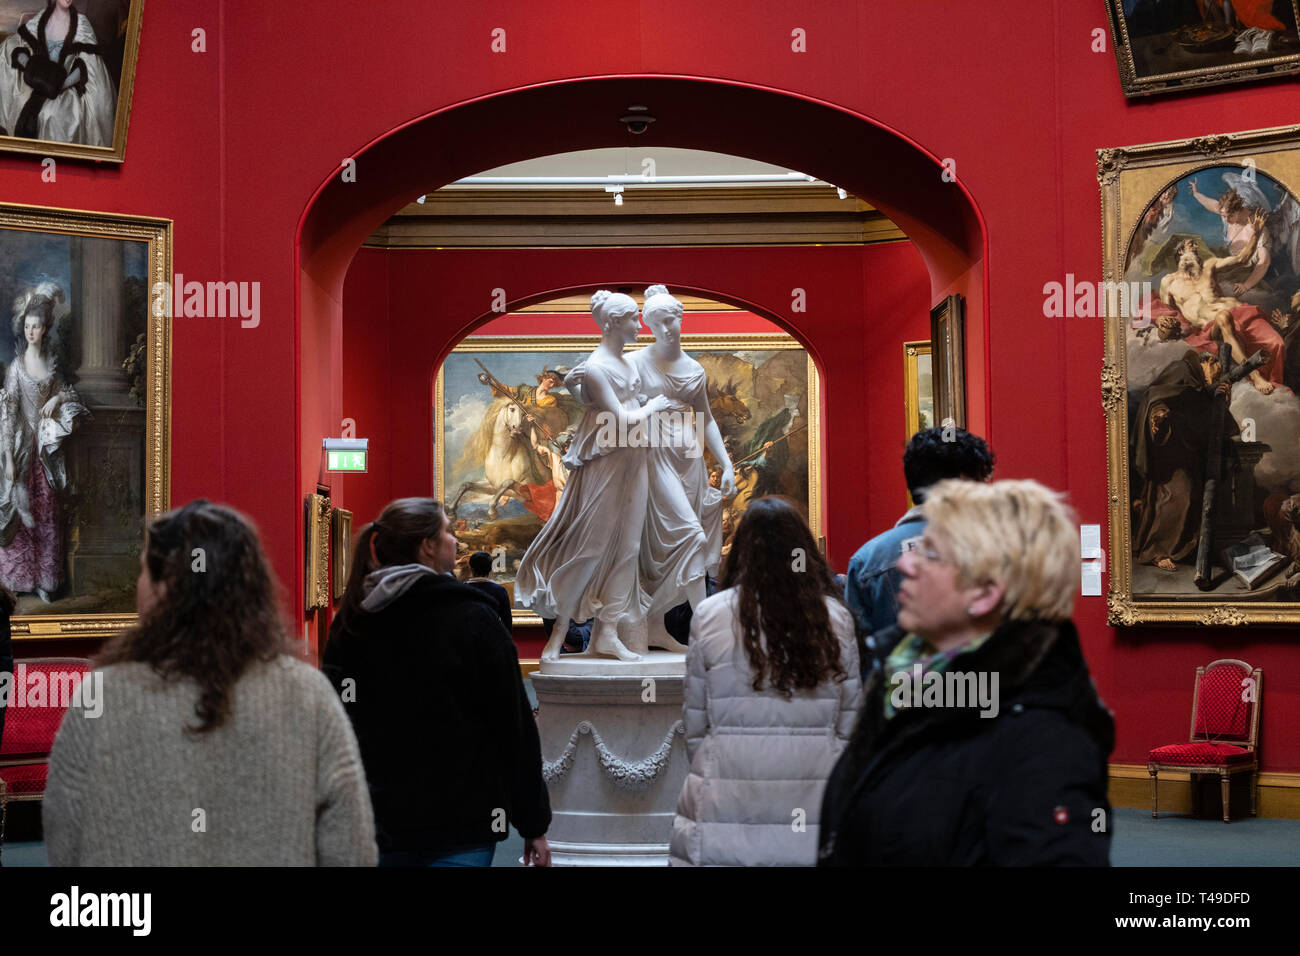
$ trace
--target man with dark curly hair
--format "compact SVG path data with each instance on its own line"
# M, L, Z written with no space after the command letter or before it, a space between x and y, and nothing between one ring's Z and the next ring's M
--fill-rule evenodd
M913 436L904 450L903 467L907 486L914 504L890 529L865 543L851 559L847 576L846 601L866 642L867 651L861 659L864 674L887 655L901 636L897 628L897 595L902 576L897 566L900 555L914 546L926 529L921 510L927 488L939 481L953 477L988 482L993 472L995 456L981 437L949 424L944 427L924 429Z

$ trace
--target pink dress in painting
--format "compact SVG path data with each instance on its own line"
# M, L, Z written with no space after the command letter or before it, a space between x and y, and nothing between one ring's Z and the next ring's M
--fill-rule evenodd
M21 354L9 364L0 398L0 441L13 450L14 470L12 482L6 478L0 464L0 581L17 594L40 589L51 594L61 586L64 576L63 531L57 496L67 489L67 474L62 445L78 423L77 418L90 414L73 388L63 383L56 370L38 382L27 373ZM57 393L64 399L52 417L41 417L45 404Z

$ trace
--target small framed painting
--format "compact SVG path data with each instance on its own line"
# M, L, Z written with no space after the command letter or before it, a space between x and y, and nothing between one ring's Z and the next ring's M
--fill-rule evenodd
M353 512L335 507L332 513L332 542L334 562L333 571L333 587L332 594L334 601L340 600L344 593L350 569L352 529L353 523Z

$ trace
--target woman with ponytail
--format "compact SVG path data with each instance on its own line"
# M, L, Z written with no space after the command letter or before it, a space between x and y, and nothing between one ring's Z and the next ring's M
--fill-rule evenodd
M374 807L381 866L488 866L510 823L525 839L525 863L550 865L545 833L551 817L537 730L521 679L516 649L489 596L453 577L457 543L442 505L433 499L412 497L394 500L358 536L342 606L332 625L322 667L341 696L357 734Z

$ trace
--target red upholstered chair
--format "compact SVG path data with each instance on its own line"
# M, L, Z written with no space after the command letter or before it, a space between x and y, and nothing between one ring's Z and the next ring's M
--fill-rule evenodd
M1150 751L1148 760L1153 818L1158 818L1158 771L1190 773L1194 787L1199 775L1218 774L1221 782L1224 823L1229 822L1229 796L1231 775L1250 772L1251 814L1257 816L1258 804L1257 773L1258 765L1257 753L1260 703L1262 698L1262 670L1239 660L1221 659L1196 669L1190 742L1159 747Z
M49 755L68 703L60 688L72 689L67 680L51 681L49 675L76 673L84 676L91 668L90 662L82 658L38 658L15 660L15 679L11 686L0 748L0 852L3 848L5 816L10 802L42 800L48 771ZM18 679L22 675L24 687L33 687L32 677L38 673L48 690L41 706L28 706Z

